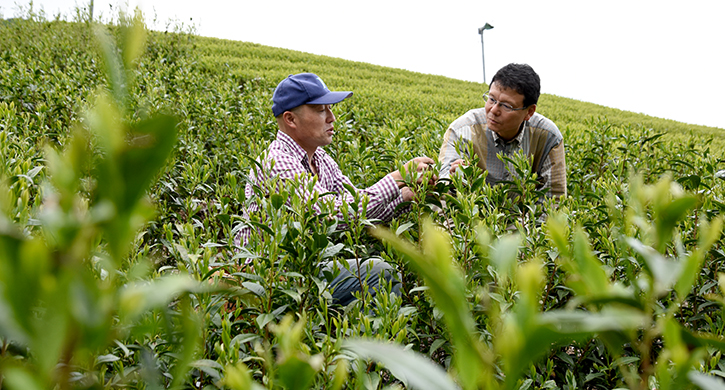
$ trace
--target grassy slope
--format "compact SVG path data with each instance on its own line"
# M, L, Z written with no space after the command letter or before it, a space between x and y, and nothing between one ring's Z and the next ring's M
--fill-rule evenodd
M213 74L227 68L233 75L246 79L261 77L273 83L293 73L311 72L320 74L333 89L352 90L356 94L354 104L367 104L405 116L418 114L428 111L437 113L437 118L444 123L448 123L467 110L482 105L480 96L485 87L478 83L470 82L363 63L243 42L199 37L198 42L203 67ZM606 117L611 124L617 126L640 125L658 132L666 132L669 136L684 140L694 135L714 138L713 143L720 149L725 146L725 130L711 127L693 125L612 108L553 95L543 94L538 107L539 112L553 119L566 134L568 129L582 130L586 121Z
M240 153L255 158L275 136L276 125L270 111L272 91L279 80L292 73L308 71L320 74L332 89L354 91L355 96L334 108L338 119L336 141L327 148L357 185L371 184L391 170L393 164L421 154L436 157L446 126L462 113L481 104L482 84L248 43L178 34L152 32L149 36L147 53L139 65L137 103L142 111L172 110L181 120L181 138L169 175L174 184L162 183L162 187L174 188L173 199L226 197L237 190L225 185L228 176L248 172L249 164ZM44 22L38 24L8 23L0 40L3 101L15 105L0 116L0 124L6 128L18 128L8 136L28 140L27 134L34 134L35 148L22 148L30 157L14 158L7 153L11 175L28 173L39 162L41 139L51 139L62 145L67 132L78 119L97 85L102 82L102 69L92 44L94 34L77 24L62 22ZM554 120L563 132L568 145L570 188L582 173L576 171L578 154L589 153L590 137L597 137L600 132L609 132L602 140L610 145L595 152L615 158L618 143L625 143L626 135L639 133L648 128L681 145L702 145L712 138L712 152L720 157L725 149L725 130L684 124L550 95L542 95L538 111Z

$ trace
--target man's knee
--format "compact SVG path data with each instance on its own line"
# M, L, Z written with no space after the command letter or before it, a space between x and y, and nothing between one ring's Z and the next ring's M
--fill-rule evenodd
M381 259L371 258L364 263L363 266L364 267L370 266L370 274L378 275L382 273L386 274L392 274L395 272L393 267L388 263Z
M392 265L381 259L368 259L371 265L370 274L369 272L371 278L377 278L376 283L382 275L383 280L387 283L391 283L393 292L398 295L400 295L400 275ZM377 287L378 283L373 284Z
M352 301L352 293L362 291L362 282L367 286L367 291L374 295L379 287L381 278L385 283L392 285L392 290L396 295L400 296L400 276L395 267L381 259L377 258L372 258L360 263L353 259L347 260L347 270L344 264L336 262L326 264L323 268L323 273L328 272L330 276L334 276L329 286L333 289L333 297L335 301L344 305Z

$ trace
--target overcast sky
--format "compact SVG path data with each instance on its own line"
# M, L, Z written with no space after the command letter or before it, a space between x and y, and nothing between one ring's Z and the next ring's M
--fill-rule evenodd
M499 67L511 62L528 63L540 74L543 92L683 122L725 128L725 29L722 25L725 4L723 0L658 1L640 0L575 1L571 0L519 0L514 2L498 0L399 1L391 0L344 1L254 0L228 1L130 0L126 2L95 0L95 14L112 15L109 4L116 8L121 4L141 7L153 28L162 30L169 19L194 24L199 35L251 42L478 82L483 81L480 27L489 22L495 28L484 32L486 75L488 82ZM86 5L90 0L34 0L35 9L43 8L47 15L70 14L75 5ZM14 16L19 3L27 7L28 1L0 0L0 12L5 18Z

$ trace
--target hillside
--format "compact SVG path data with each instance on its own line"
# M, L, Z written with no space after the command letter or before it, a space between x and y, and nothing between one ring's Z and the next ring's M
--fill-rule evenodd
M358 188L368 187L415 155L437 156L446 126L465 111L481 105L484 85L248 43L201 37L179 31L145 33L129 14L108 26L96 26L80 17L75 23L34 16L0 22L0 370L6 388L300 388L467 388L510 389L713 388L702 384L725 371L724 285L725 241L721 233L725 203L725 131L660 119L545 94L537 110L558 123L566 143L568 196L557 202L539 197L528 159L516 158L508 162L517 175L513 182L491 188L473 166L452 182L416 185L417 197L384 229L370 230L364 206L346 205L345 219L324 206L322 216L312 212L313 201L292 190L262 200L264 212L245 217L247 172L278 131L270 108L273 89L287 74L317 72L332 90L352 90L355 95L332 108L337 118L335 140L326 149ZM386 285L376 297L364 294L346 308L332 303L320 262L383 259L397 270L404 294L397 298ZM232 244L235 234L245 224L258 228L249 246L239 249Z
M261 78L275 80L280 80L290 74L303 72L324 73L330 84L342 89L356 91L356 101L381 107L390 107L394 115L411 110L415 112L417 107L424 107L439 118L444 123L448 123L468 109L481 106L481 95L486 87L480 84L385 67L289 50L267 47L262 45L211 38L200 38L198 42L203 68L212 73L223 69L242 79ZM541 113L555 121L562 129L599 118L605 118L615 126L638 125L675 136L681 134L687 137L692 133L706 137L713 137L717 145L722 145L724 134L722 129L687 124L653 117L543 93L538 109Z

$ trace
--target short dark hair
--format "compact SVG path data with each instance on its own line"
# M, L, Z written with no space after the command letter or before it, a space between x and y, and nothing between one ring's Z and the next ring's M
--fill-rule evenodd
M533 104L537 104L540 93L540 78L530 65L524 64L519 64L511 63L500 69L494 76L491 82L491 86L495 83L502 88L512 89L518 93L524 96L524 106L527 107Z

